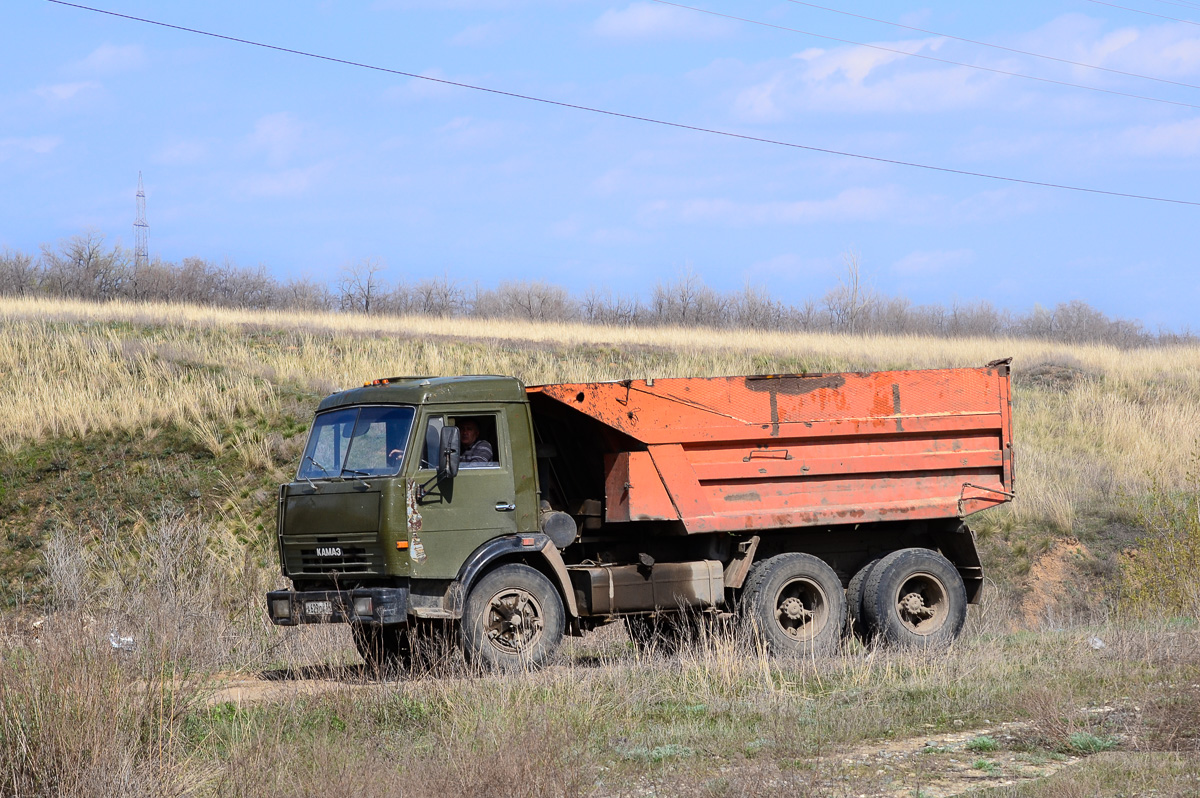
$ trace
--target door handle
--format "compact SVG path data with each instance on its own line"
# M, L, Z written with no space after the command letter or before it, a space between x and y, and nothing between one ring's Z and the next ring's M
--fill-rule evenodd
M503 512L510 511L515 511L516 507L515 503L500 501L495 503L495 510Z

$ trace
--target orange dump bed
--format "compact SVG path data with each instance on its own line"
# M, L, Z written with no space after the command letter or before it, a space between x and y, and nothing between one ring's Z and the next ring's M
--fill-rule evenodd
M548 399L557 414L569 408L620 434L608 437L626 444L604 455L605 522L680 520L689 533L748 530L964 516L1012 499L1013 478L1010 376L1007 360L979 368L650 380L546 385L528 388L535 409Z

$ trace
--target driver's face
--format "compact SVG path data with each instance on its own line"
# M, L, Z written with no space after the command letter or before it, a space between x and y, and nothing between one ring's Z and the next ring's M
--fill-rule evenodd
M462 443L466 447L473 445L478 439L479 433L477 425L472 422L464 422L459 425Z

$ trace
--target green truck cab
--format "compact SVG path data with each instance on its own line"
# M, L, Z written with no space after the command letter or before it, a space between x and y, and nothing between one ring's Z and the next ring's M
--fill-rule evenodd
M276 625L344 622L351 623L360 652L372 665L408 655L406 626L420 622L432 628L462 619L466 611L475 628L465 629L467 655L491 666L507 667L546 659L559 643L574 603L566 570L554 537L564 546L575 539L575 524L566 514L549 512L540 504L529 402L523 384L511 377L478 376L445 378L388 378L329 396L320 403L296 479L280 487L277 530L282 571L294 588L268 593L269 616ZM474 427L491 452L488 460L464 456L461 428ZM483 588L492 592L472 603L469 589L499 571Z

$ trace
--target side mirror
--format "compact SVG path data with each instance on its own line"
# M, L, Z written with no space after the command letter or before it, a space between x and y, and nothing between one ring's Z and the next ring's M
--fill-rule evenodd
M461 434L458 426L444 426L441 431L440 446L442 461L439 465L439 471L446 476L452 478L456 477L459 470L459 466L461 450Z

